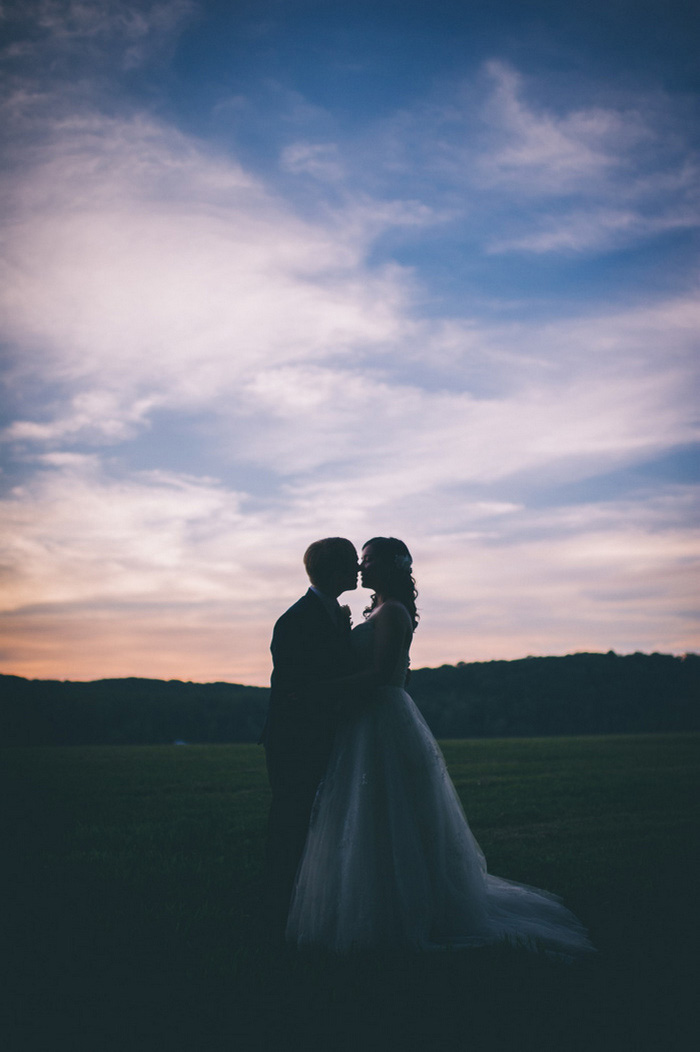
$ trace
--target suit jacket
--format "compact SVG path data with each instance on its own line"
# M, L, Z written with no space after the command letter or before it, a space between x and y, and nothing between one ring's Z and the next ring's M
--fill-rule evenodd
M262 739L272 763L291 761L295 766L307 763L324 767L329 754L336 722L334 698L329 690L327 695L309 689L319 682L348 674L353 666L349 628L335 623L317 595L311 589L284 613L275 624L271 645L273 668L268 716Z

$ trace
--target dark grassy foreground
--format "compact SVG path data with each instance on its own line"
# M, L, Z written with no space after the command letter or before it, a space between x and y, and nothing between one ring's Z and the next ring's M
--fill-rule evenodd
M1 751L4 815L3 845L11 849L1 867L8 886L1 899L5 945L3 1050L85 1050L355 1049L652 1050L691 1049L697 1032L691 1013L698 972L696 928L698 735L653 736L448 742L443 751L492 872L559 892L589 927L600 953L585 963L567 967L534 954L502 948L411 957L376 957L345 961L288 956L268 937L259 903L263 834L268 798L262 753L258 746L32 748Z

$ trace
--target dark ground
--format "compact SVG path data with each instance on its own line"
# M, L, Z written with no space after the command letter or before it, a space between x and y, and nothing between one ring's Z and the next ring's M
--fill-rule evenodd
M593 959L569 967L536 954L501 947L465 952L335 959L291 956L269 936L259 901L263 835L268 798L261 750L253 746L36 748L1 751L4 811L2 920L4 929L3 1052L90 1050L367 1049L555 1050L629 1052L690 1049L698 1032L694 1008L697 985L697 735L448 742L443 746L448 764L492 872L556 891L590 928L598 952Z

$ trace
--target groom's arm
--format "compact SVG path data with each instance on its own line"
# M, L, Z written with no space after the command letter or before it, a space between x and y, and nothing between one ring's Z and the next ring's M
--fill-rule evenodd
M304 644L304 633L299 631L299 626L289 619L285 621L281 619L275 627L271 644L273 664L272 684L275 690L286 695L302 690L307 682L309 673Z
M337 637L329 619L327 624L325 612L312 607L299 610L294 608L280 618L275 627L271 644L273 663L273 685L276 690L286 694L309 691L319 680L327 680L334 675L336 662L330 657L337 652Z
M338 715L341 692L335 687L339 677L347 676L354 668L354 658L348 641L339 634L330 621L315 616L316 610L304 611L305 616L280 620L275 629L271 646L274 661L273 684L281 702L277 711L283 710L287 718L308 726L308 720L316 725L334 722Z

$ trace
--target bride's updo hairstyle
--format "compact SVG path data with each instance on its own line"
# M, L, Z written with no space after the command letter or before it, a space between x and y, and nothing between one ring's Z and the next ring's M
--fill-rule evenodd
M407 608L414 631L418 625L419 617L416 607L417 592L412 574L412 557L405 543L399 539L391 537L375 537L364 543L363 549L371 545L374 554L382 565L382 572L385 578L381 588L382 597L397 599ZM377 606L377 593L371 595L371 604L363 611L366 619Z

